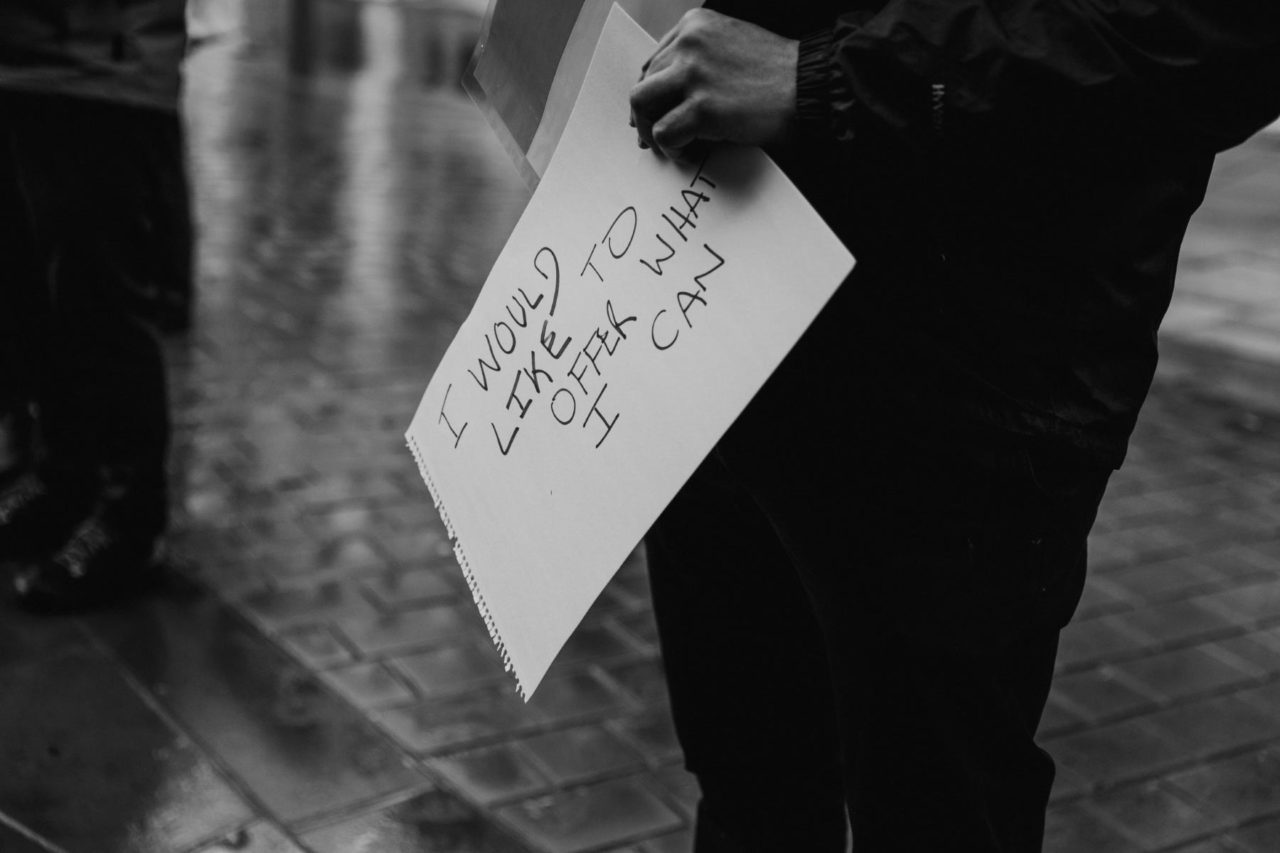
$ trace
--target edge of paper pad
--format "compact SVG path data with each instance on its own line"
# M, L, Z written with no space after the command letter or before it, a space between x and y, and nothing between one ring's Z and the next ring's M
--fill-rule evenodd
M411 434L406 434L406 441L429 492L434 505L445 525L447 535L452 545L454 556L461 568L473 599L489 633L491 639L502 659L504 669L514 677L518 693L523 701L529 702L529 694L520 675L515 669L505 642L483 594L480 589L463 544L458 538L452 521L430 473L416 438Z

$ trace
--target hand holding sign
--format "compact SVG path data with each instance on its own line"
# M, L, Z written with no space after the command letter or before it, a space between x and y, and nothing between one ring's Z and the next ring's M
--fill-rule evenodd
M631 92L632 119L643 145L655 145L669 157L682 158L686 148L696 141L719 141L762 146L784 141L795 111L798 41L785 39L756 25L698 8L685 14L678 25L667 34L644 66L642 79Z
M852 258L790 182L757 148L719 147L703 165L686 167L638 149L627 120L629 91L654 42L615 6L606 24L582 90L553 160L472 309L432 378L407 437L447 526L481 612L525 695L532 691L588 608L661 511L784 357L851 268Z

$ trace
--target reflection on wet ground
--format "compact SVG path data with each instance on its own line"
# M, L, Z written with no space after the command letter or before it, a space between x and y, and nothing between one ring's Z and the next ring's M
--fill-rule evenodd
M684 826L687 795L647 773L673 759L668 725L662 753L647 758L642 722L655 715L609 676L606 665L652 663L656 651L640 592L644 567L637 561L593 616L594 624L531 707L516 699L451 559L449 546L401 439L419 395L526 199L526 189L457 83L480 30L481 2L356 3L339 0L257 0L239 6L239 31L200 46L188 63L187 106L191 168L197 200L199 299L194 333L169 345L178 432L173 467L179 571L151 598L82 620L38 621L5 612L0 624L0 736L9 773L0 783L0 850L117 851L460 851L516 853L567 840L575 848L666 836ZM568 755L605 744L626 754L626 779L579 757L578 791L562 806L554 766L543 769L509 738L579 730L591 739L558 745Z
M642 557L634 556L600 598L529 706L517 699L476 613L401 437L420 394L527 198L517 173L457 84L482 19L481 1L245 0L237 33L202 45L189 61L187 110L200 242L197 323L188 339L170 342L177 433L173 467L177 572L148 599L82 620L37 620L0 608L0 851L7 853L395 853L399 851L657 853L688 851L696 785L681 768L663 685ZM1076 622L1064 636L1062 664L1042 733L1063 766L1050 815L1049 851L1280 849L1280 721L1275 714L1280 678L1280 425L1265 414L1158 388L1127 468L1115 480L1094 538L1095 571ZM1194 242L1199 269L1254 264L1275 249L1235 245L1221 235ZM1229 162L1263 168L1254 148Z

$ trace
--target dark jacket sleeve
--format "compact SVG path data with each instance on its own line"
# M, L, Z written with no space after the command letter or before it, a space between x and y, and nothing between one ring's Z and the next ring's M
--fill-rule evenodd
M831 130L842 140L869 134L919 152L942 145L985 151L1039 139L1110 146L1123 139L1215 151L1238 143L1280 114L1280 4L1273 0L891 0L878 10L842 14L831 28L802 39L798 82L798 116L804 128Z

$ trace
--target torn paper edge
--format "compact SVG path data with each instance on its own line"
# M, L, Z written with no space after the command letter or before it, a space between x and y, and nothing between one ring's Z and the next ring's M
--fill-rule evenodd
M416 462L421 476L426 484L434 505L443 522L454 553L478 610L485 624L491 639L501 657L505 671L513 676L519 696L527 703L529 699L529 694L521 677L514 667L508 649L479 585L462 542L458 538L452 521L430 473L424 456L413 434L406 434L406 443Z

